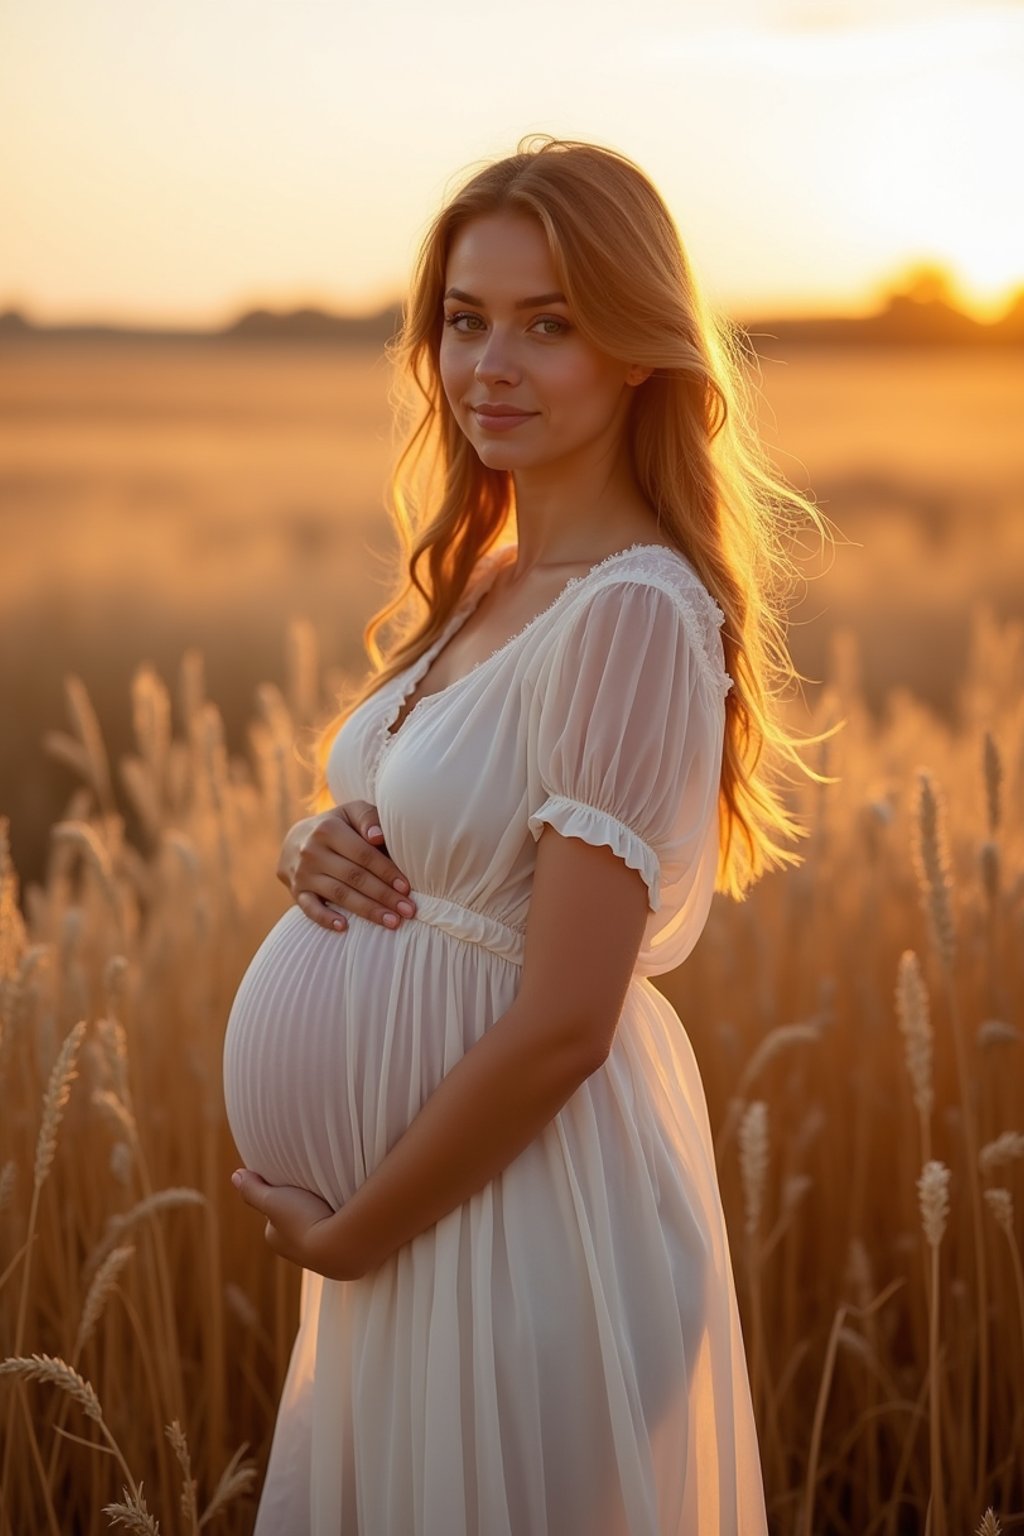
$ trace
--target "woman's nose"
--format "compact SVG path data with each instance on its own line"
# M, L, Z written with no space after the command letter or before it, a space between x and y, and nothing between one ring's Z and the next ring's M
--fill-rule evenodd
M508 343L492 331L485 344L478 359L475 370L477 377L483 380L499 380L512 382L518 379L519 370L513 359Z

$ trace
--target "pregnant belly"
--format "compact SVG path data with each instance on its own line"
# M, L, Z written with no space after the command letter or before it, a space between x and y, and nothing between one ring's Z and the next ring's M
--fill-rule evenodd
M224 1093L229 1126L244 1163L272 1183L309 1188L336 1207L346 1202L403 1132L452 1065L513 1000L519 969L480 945L455 938L438 926L414 919L393 932L351 914L345 933L326 931L292 905L266 936L244 975L232 1003L224 1040Z

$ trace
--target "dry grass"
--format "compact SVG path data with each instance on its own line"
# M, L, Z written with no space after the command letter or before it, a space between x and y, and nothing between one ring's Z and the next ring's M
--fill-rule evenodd
M841 648L815 720L847 719L824 764L840 781L806 798L813 832L802 869L766 879L742 906L718 901L702 941L681 974L662 980L692 1037L706 1084L737 1274L773 1533L858 1535L1012 1530L1024 1502L1024 1294L1018 1213L1024 1206L1024 1044L1019 1027L1024 926L1024 635L978 614L957 719L944 723L904 691L880 721L866 709L849 649ZM71 735L55 749L83 780L54 831L46 879L23 892L0 844L0 1130L0 1358L5 1494L2 1536L125 1528L140 1531L248 1530L256 1468L264 1462L297 1315L298 1272L271 1259L227 1180L235 1161L222 1110L221 1051L228 1006L247 961L288 900L272 875L282 830L302 812L291 739L328 703L309 629L290 634L286 689L262 689L247 760L230 757L197 653L185 657L175 701L152 667L139 667L132 688L138 749L112 773L84 687L71 690ZM140 813L140 847L124 836L126 809ZM77 1411L90 1437L63 1427Z
M663 982L694 1042L706 1085L730 1224L774 1527L779 1533L975 1530L989 1504L1009 1530L1024 1501L1024 1314L1019 1225L1024 1073L1019 1026L1024 899L1020 807L1024 801L1024 635L978 612L953 720L940 720L905 690L895 690L880 720L869 712L857 684L857 655L839 645L816 719L848 721L823 762L840 784L806 796L814 830L803 869L764 881L743 907L718 906L688 967ZM919 1180L925 1181L936 1236L940 1194L935 1168L947 1170L949 1207L940 1244L929 1243L918 1204ZM767 1187L752 1205L764 1160L762 1127L770 1127ZM753 1222L781 1234L772 1247L750 1242ZM794 1178L810 1180L793 1205Z
M29 875L22 899L7 856L0 859L0 1533L247 1531L297 1317L298 1273L271 1258L227 1178L236 1161L222 1112L221 1051L228 1006L249 958L288 900L272 876L281 834L301 810L294 730L315 718L336 679L317 657L357 657L385 532L377 506L390 449L381 359L299 349L111 352L76 348L0 358L0 507L7 518L0 582L0 648L33 661L4 682L3 714L18 721L0 756L18 795L11 832ZM805 797L813 832L803 869L766 880L741 907L720 902L684 971L661 981L692 1037L707 1090L751 1369L773 1536L885 1536L1018 1530L1024 1501L1023 1049L1021 963L1024 946L1024 638L1019 623L1024 449L1006 425L1023 395L1018 361L822 352L764 364L764 433L794 484L809 485L852 541L798 609L791 639L802 671L830 679L813 721L848 720L823 763L841 782ZM287 627L284 689L259 680L279 672L279 634ZM968 621L968 592L990 605ZM62 679L68 722L56 730Z
M0 807L12 815L11 838L22 879L43 880L52 824L61 817L69 771L80 777L87 750L77 731L58 730L70 658L88 690L120 783L133 776L130 841L152 835L157 823L144 791L147 776L127 760L160 753L168 720L154 712L142 658L166 678L174 675L187 645L201 646L232 754L244 753L253 696L260 681L279 674L281 633L296 614L312 622L329 663L360 665L362 626L384 598L383 574L393 549L380 497L391 456L386 370L379 352L318 347L58 345L27 349L9 341L0 351L0 511L5 535L0 570L0 653L31 662L0 670L0 718L17 718L17 730L0 734ZM967 640L966 594L986 600L1000 617L1024 616L1024 449L1013 427L1024 409L1024 373L1018 357L913 349L785 349L762 336L761 427L781 473L812 492L851 541L808 590L790 634L798 665L812 679L826 675L828 637L842 624L857 633L863 664L862 691L873 709L882 708L889 687L904 684L937 708L950 707ZM102 763L89 769L102 784Z

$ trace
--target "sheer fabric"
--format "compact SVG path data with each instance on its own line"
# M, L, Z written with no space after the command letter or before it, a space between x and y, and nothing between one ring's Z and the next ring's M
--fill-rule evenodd
M260 946L235 997L224 1044L225 1099L241 1157L273 1182L302 1184L340 1206L386 1154L448 1071L516 999L521 972L537 841L544 827L610 847L645 879L651 911L610 1054L546 1128L495 1180L360 1281L341 1284L303 1273L301 1313L259 1504L255 1536L744 1536L766 1536L763 1487L732 1268L703 1087L684 1023L648 978L681 964L699 937L711 899L717 846L716 799L728 683L718 630L722 617L688 563L673 551L643 544L609 557L569 585L543 613L456 683L419 701L392 736L401 707L494 578L506 553L485 556L449 624L421 659L353 712L333 743L327 778L336 802L362 798L376 804L390 854L410 879L419 912L394 933L350 913L347 933L329 934L292 905Z
M731 683L716 657L721 613L702 590L682 592L623 571L577 599L561 623L554 647L538 668L526 738L528 786L535 798L539 784L547 795L527 822L536 839L547 821L563 834L607 845L640 872L648 886L651 911L637 965L638 974L660 974L681 964L700 935L713 893L718 851L717 801L724 723L722 700Z

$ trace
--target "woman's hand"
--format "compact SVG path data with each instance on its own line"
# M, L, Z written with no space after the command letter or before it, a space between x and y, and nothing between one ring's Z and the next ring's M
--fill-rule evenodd
M347 926L345 910L392 928L397 927L403 918L415 916L415 904L409 899L410 885L385 852L375 806L365 801L352 801L294 823L284 839L276 873L304 914L327 929L344 930Z
M264 1239L274 1253L288 1261L332 1279L343 1280L360 1278L364 1270L357 1263L339 1259L338 1222L333 1220L338 1214L328 1203L309 1190L295 1186L273 1186L252 1169L238 1169L232 1176L232 1182L246 1203L265 1216Z

